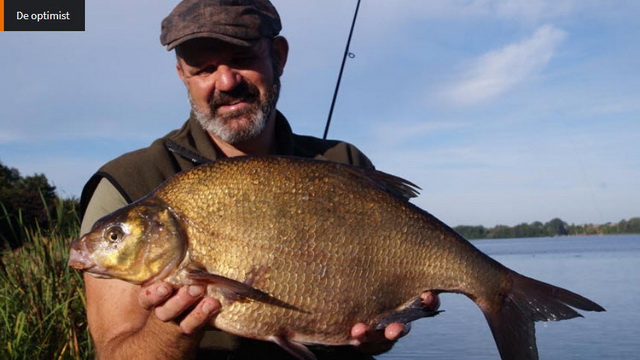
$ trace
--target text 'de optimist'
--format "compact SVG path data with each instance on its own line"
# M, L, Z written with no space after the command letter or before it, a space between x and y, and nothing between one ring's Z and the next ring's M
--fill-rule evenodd
M0 31L85 31L85 0L0 0Z

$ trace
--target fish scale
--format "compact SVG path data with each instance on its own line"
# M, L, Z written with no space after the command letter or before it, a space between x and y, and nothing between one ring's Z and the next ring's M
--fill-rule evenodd
M579 316L570 306L586 310L603 311L602 307L574 293L519 275L486 256L435 217L408 202L408 197L416 195L413 185L399 178L379 172L336 163L285 157L246 157L218 161L178 174L146 197L98 221L92 230L72 245L70 265L100 276L113 276L136 283L164 280L179 286L194 282L207 284L209 293L224 305L212 323L218 328L241 336L275 341L301 359L312 359L313 355L301 349L300 343L335 345L349 344L351 328L357 323L383 327L388 321L409 321L436 314L413 305L423 291L463 293L475 301L487 318L502 357L506 359L537 359L533 321L566 319ZM149 268L161 269L141 280L139 274L128 273L124 265L107 268L104 261L123 249ZM105 246L105 237L115 231L122 237L118 246ZM153 251L164 255L149 264ZM135 237L122 229L136 228ZM175 254L174 261L168 262L168 254ZM147 247L151 239L154 244L151 250Z

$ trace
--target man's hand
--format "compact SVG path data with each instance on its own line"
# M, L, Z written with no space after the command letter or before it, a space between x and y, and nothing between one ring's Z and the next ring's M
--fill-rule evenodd
M397 340L406 335L409 331L409 325L398 323L392 323L387 326L384 331L381 330L377 331L362 323L358 323L351 329L352 344L357 347L360 351L374 355L389 351ZM436 293L432 292L423 292L420 297L424 306L425 310L435 311L439 308L440 302Z
M140 291L139 298L140 305L148 310L152 309L158 319L165 322L174 321L179 324L181 331L185 334L192 334L206 325L219 310L221 306L219 302L215 299L204 295L204 287L195 285L184 286L175 291L170 284L163 282L158 282L145 287Z

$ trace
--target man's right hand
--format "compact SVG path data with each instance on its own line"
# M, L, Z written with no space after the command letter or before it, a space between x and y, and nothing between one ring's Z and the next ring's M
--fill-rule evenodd
M92 337L94 341L97 359L172 359L181 360L194 358L204 333L204 326L210 322L220 308L220 304L215 299L205 296L202 287L189 288L185 286L175 292L169 283L158 282L143 288L120 280L110 279L101 279L85 274L85 282L87 298L87 316Z
M221 305L216 299L208 296L204 296L205 289L201 286L196 285L184 286L175 291L170 284L163 282L158 282L142 288L139 294L139 301L141 306L147 310L153 310L158 319L165 322L173 321L179 324L181 331L185 334L192 334L207 325L210 321L220 309Z

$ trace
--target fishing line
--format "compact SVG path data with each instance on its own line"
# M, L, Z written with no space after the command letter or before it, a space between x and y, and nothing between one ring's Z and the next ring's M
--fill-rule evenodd
M342 62L333 96L332 102L330 108L329 113L324 132L323 139L327 138L328 133L335 104L341 81L347 57L352 58L356 56L353 53L349 52L349 49L355 25L361 0L358 0L353 19L345 50L343 57Z

